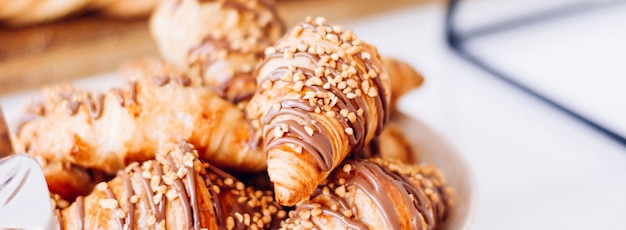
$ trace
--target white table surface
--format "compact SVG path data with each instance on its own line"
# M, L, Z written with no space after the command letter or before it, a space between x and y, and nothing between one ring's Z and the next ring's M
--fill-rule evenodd
M466 158L475 174L479 205L472 225L473 229L626 229L626 149L574 120L498 80L454 55L444 44L443 33L443 6L431 6L403 10L349 24L362 39L377 45L381 53L397 56L410 62L425 75L426 81L422 88L413 92L401 101L402 108L411 115L419 117L450 140Z
M422 72L426 78L425 85L402 99L401 108L410 115L420 118L449 140L467 160L473 170L478 201L474 218L471 224L472 229L626 229L626 149L609 140L577 122L490 76L451 53L444 45L442 27L444 8L440 6L422 6L402 10L349 23L344 26L352 30L363 40L377 45L381 54L390 55L406 60ZM21 111L15 109L24 100L24 94L1 98L1 102L8 117L16 117ZM82 86L93 87L106 80L101 77L82 82Z

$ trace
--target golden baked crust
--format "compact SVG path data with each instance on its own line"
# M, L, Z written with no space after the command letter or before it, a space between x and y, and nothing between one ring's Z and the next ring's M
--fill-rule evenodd
M366 160L349 160L339 167L320 185L309 199L299 203L293 211L289 213L289 218L282 227L286 229L402 229L435 229L442 224L453 203L453 198L450 188L445 184L445 180L439 171L430 165L412 165L389 161L378 158L374 158Z
M102 93L87 92L68 86L53 87L45 89L41 99L31 104L19 129L17 136L27 153L39 159L50 181L72 180L46 172L47 164L60 164L65 170L75 165L88 169L114 173L131 163L152 159L159 143L187 140L200 151L201 158L226 169L235 169L239 171L259 171L265 169L265 160L257 145L251 125L247 122L241 109L222 99L213 92L174 67L157 60L151 59L137 62L127 67L124 72L130 82L126 87L109 89Z
M265 59L257 66L259 89L247 106L249 117L262 129L270 179L274 184L278 202L284 205L292 205L309 196L318 184L352 151L359 151L371 140L381 132L388 118L390 92L388 79L381 62L376 48L360 40L350 31L344 31L341 27L327 25L322 17L314 21L309 18L303 23L293 28L273 47L268 48Z

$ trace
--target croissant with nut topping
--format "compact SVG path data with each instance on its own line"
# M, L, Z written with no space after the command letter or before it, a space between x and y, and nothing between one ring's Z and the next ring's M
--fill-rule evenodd
M134 163L119 172L112 181L99 183L92 193L84 197L78 197L74 203L56 214L62 229L260 229L276 228L286 213L273 199L270 191L263 191L248 187L231 176L215 167L197 160L198 152L186 143L166 144L156 155L156 160L147 161L140 164Z
M159 48L161 55L181 68L187 69L194 75L202 76L205 85L214 88L219 95L232 102L248 101L257 88L255 78L252 72L257 63L262 59L264 50L280 38L284 31L284 24L278 15L273 1L263 0L228 0L210 1L188 0L168 0L160 2L159 6L152 15L150 26L152 34Z
M318 18L314 21L309 18L305 22L293 28L273 47L268 48L265 59L257 66L259 89L247 106L248 115L262 130L270 180L274 183L276 200L283 205L293 205L309 196L320 182L352 151L359 151L381 131L388 119L390 94L388 77L384 70L376 48L360 40L350 31L344 31L341 27L326 25L323 18Z
M440 172L431 165L407 165L377 158L362 160L348 160L341 166L337 168L329 178L318 187L309 199L299 203L289 214L289 218L282 227L286 229L426 229L436 229L441 226L453 203L453 195Z
M247 122L241 109L221 98L211 90L198 84L197 79L189 77L175 67L153 59L137 61L126 68L125 74L131 82L124 88L113 88L101 93L86 92L69 86L50 88L43 91L42 98L29 106L17 134L18 139L27 153L37 158L42 166L51 190L69 200L91 189L88 178L95 172L103 172L113 174L133 162L139 162L152 159L158 143L187 140L199 150L200 158L225 169L234 169L245 172L265 170L265 159L257 145L251 125ZM63 174L54 173L64 169L73 169ZM79 177L66 176L73 173Z

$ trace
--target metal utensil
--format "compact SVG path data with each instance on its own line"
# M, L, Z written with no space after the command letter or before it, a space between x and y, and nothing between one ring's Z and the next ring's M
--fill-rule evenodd
M43 172L37 161L31 157L25 154L18 154L14 153L7 124L0 106L0 229L58 229L51 205L49 193Z

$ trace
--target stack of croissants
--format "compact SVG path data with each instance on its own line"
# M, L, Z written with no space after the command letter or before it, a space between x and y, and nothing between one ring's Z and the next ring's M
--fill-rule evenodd
M274 3L263 0L163 0L152 14L150 27L162 57L135 60L122 67L121 75L126 78L126 86L95 92L87 91L64 85L46 87L28 105L19 124L16 139L22 149L39 161L44 171L60 229L437 229L442 227L453 206L453 193L439 170L430 164L419 163L419 155L391 118L398 97L422 84L422 77L407 64L392 58L381 58L376 48L340 26L330 25L322 18L309 18L288 30L276 12Z

